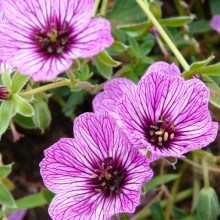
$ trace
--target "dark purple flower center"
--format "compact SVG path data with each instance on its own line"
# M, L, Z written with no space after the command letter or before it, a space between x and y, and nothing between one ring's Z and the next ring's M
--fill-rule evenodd
M71 41L70 36L71 30L68 25L67 23L61 27L59 26L61 25L56 25L52 23L53 24L49 24L48 27L43 30L37 31L36 34L36 39L37 43L39 46L39 52L41 52L46 55L49 56L53 55L54 56L59 56L65 51L68 49L68 46Z
M153 144L157 147L168 147L169 143L173 138L174 140L175 130L174 123L167 119L163 120L161 117L155 124L152 125L151 124L147 133L147 139Z
M101 165L99 169L95 169L95 174L91 176L94 186L95 184L95 191L105 193L106 196L109 196L113 194L118 194L121 192L121 188L124 183L126 175L126 173L124 169L116 168L116 166L112 165L111 165L113 160L112 157L107 157Z

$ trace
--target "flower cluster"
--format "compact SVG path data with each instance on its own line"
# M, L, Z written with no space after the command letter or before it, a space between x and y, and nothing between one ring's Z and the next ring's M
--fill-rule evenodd
M132 146L151 152L151 160L155 160L159 157L182 157L184 153L207 146L211 142L216 138L218 123L212 122L210 114L208 110L209 91L202 81L197 79L193 79L186 81L180 77L180 71L175 64L170 65L164 62L157 62L149 67L145 74L137 85L127 79L115 79L107 83L103 92L97 95L93 102L94 112L98 114L106 111L110 112L112 116L116 118L120 125L124 130Z
M110 24L106 19L97 18L91 19L94 8L94 0L64 0L60 1L50 0L37 1L33 0L28 1L24 0L3 0L1 9L4 15L4 22L0 22L0 59L12 66L15 66L24 74L32 76L34 80L51 80L61 73L68 69L72 64L73 59L86 58L96 55L105 48L110 46L113 41Z

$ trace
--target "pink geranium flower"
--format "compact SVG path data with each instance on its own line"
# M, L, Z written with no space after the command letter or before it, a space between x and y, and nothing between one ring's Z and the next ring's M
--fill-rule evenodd
M34 80L48 80L52 79L70 67L73 59L84 58L90 57L96 55L105 48L110 46L113 41L111 34L111 24L105 19L98 18L92 19L94 0L44 0L40 1L36 0L3 0L2 10L7 21L0 25L0 59L16 67L24 74L32 76Z
M210 23L211 27L215 30L220 34L220 15L215 15L212 19Z
M63 138L45 151L45 157L40 165L40 169L45 185L52 191L57 193L49 208L49 213L53 220L94 219L107 219L114 214L124 212L134 212L136 207L140 201L141 185L152 178L152 172L149 166L149 162L147 158L142 156L138 150L131 149L128 141L121 129L116 123L114 119L107 114L101 115L96 115L92 113L86 113L76 118L74 124L74 130L75 138Z
M150 66L148 70L137 85L128 86L128 80L123 81L120 79L116 79L108 83L104 91L96 96L93 102L94 113L102 113L106 111L111 112L112 115L118 115L116 117L126 133L132 145L138 148L144 148L150 151L155 158L158 156L166 157L171 156L176 157L180 157L185 153L189 151L201 148L206 146L215 139L218 125L212 121L208 108L209 95L209 91L202 81L197 79L193 79L186 81L180 77L180 72L177 66L168 64L164 62L158 62ZM114 89L114 87L118 87L115 91L114 100L110 91ZM108 108L107 103L112 103Z

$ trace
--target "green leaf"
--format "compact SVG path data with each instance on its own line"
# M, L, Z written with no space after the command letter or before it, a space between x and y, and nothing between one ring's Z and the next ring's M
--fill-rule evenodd
M135 54L140 54L140 49L138 43L134 38L130 37L128 39L130 47L133 51Z
M149 40L147 41L142 44L140 50L141 48L141 52L144 56L145 55L149 54L155 44L155 41L153 40Z
M172 210L176 218L180 219L186 217L187 217L187 215L183 210L178 208L175 206L173 206Z
M85 95L85 92L83 91L77 91L79 92L74 92L69 96L66 104L63 109L63 111L66 116L70 116L74 111L75 113L76 108L80 105L83 104Z
M21 126L25 128L31 129L36 128L36 127L34 123L32 118L30 117L25 117L19 114L15 114L17 115L13 118L13 122L14 121Z
M201 69L199 71L200 74L213 75L215 75L220 76L220 63L216 63L218 64L211 65L204 67Z
M158 203L155 203L150 207L151 213L153 217L154 220L164 220L164 212L160 203L161 202L156 202Z
M6 177L11 173L12 167L13 164L7 164L9 165L4 165L0 166L0 179L2 179Z
M212 78L206 75L202 75L202 79L206 84L210 90L210 101L212 104L218 108L220 108L220 89L218 85Z
M41 191L44 197L47 202L48 206L50 204L55 195L54 193L46 189L42 189Z
M100 61L101 62L105 64L107 66L114 67L118 67L116 66L120 65L120 62L118 62L113 59L112 58L106 51L107 50L104 50L96 56Z
M205 60L197 62L194 62L190 67L190 71L196 71L200 69L210 63L214 58L214 56L212 55ZM220 73L219 71L219 76L220 74ZM220 68L218 69L220 70Z
M108 54L114 55L114 56L119 54L126 50L128 47L129 46L127 46L121 42L119 41L115 41L111 46L111 47L106 50L110 53Z
M118 26L118 29L126 32L137 32L145 30L150 28L151 24L150 22L144 22L135 24L130 24L122 25Z
M47 205L47 201L44 196L42 192L41 192L31 195L25 197L20 199L16 200L17 209L29 209L34 208L40 206Z
M160 5L155 1L151 1L149 5L150 10L157 20L161 18L162 17L162 13Z
M21 90L27 82L29 80L29 76L24 75L20 74L22 73L16 72L12 78L12 85L11 90L12 88L13 93L17 93L21 91Z
M30 104L24 99L18 95L17 94L13 94L11 98L14 105L16 111L20 114L27 117L31 117L33 115L34 111L34 110L31 104Z
M2 74L2 79L3 85L4 85L8 88L10 89L11 87L12 82L11 79L11 68L8 69L4 72Z
M164 184L174 180L179 176L175 174L168 174L166 175L165 175L161 177L160 176L156 177L155 177L145 184L144 185L146 192L147 192L161 185L162 184Z
M111 66L108 66L101 61L100 60L97 56L95 58L96 66L98 70L99 73L106 79L111 79L111 78L113 71Z
M0 121L1 119L0 126L0 136L5 132L9 125L11 117L13 110L13 102L12 104L11 100L6 100L2 102L0 108Z
M211 29L209 21L203 20L199 20L197 21L192 22L189 26L190 26L190 30L191 30L190 32L191 34L202 33L212 30Z
M1 183L0 184L0 204L2 204L10 208L14 208L16 207L16 203L15 203L14 199L11 194L5 186Z
M194 18L194 16L181 16L172 18L161 19L160 18L159 23L164 26L169 27L179 27L187 24L191 22Z

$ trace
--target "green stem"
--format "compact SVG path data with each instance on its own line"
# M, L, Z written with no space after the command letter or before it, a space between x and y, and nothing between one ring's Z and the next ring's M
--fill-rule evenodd
M71 69L67 69L69 70L66 70L67 75L70 80L70 81L73 86L76 82L76 79L74 74L72 70Z
M100 5L100 0L95 0L94 9L93 16L97 16L96 15L98 9L99 3Z
M210 186L209 178L208 167L207 157L203 157L202 162L203 168L203 172L204 184L206 188L209 188Z
M100 11L100 15L104 17L105 17L106 10L107 8L108 0L103 0Z
M151 12L147 6L142 0L136 0L136 1L142 9L146 15L147 15L149 19L157 29L160 34L164 40L170 48L173 53L177 59L184 69L186 72L189 68L189 66L188 64L182 55L171 40L160 24Z
M193 191L192 206L192 212L195 209L199 193L200 189L200 182L198 178L198 172L197 172L195 167L193 167ZM193 161L198 164L199 162L199 160L198 155L197 155L193 153L192 155L193 157Z
M37 94L43 92L48 91L46 90L54 89L59 87L68 86L70 85L70 80L65 80L57 82L42 86L38 88L28 91L20 93L19 95L25 97Z

